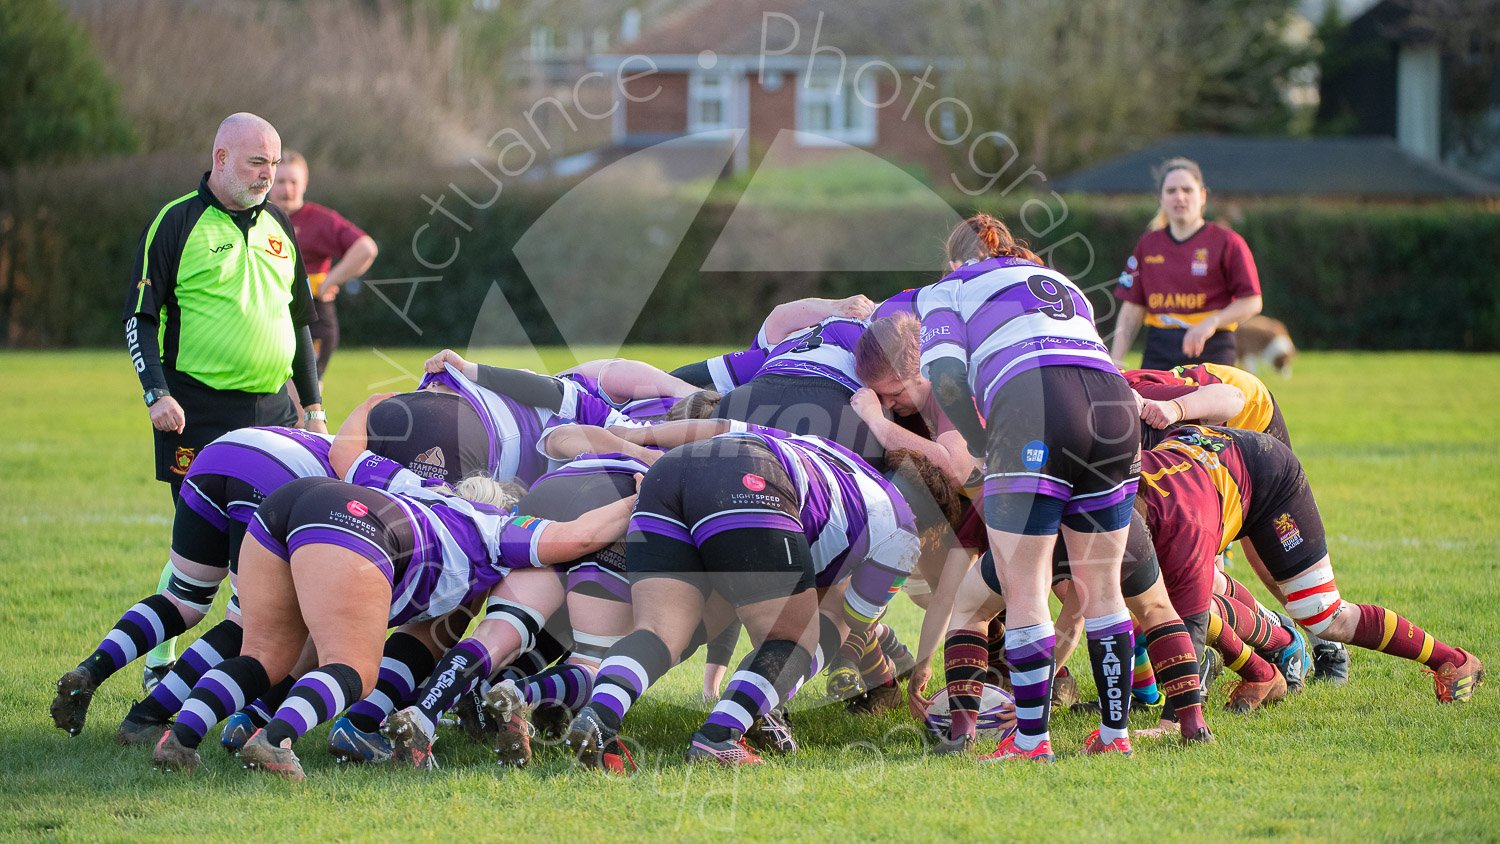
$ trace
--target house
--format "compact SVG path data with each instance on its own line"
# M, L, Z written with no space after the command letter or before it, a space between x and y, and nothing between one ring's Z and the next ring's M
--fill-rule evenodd
M1491 199L1500 197L1500 184L1412 153L1388 137L1307 137L1186 135L1170 137L1114 159L1082 169L1053 182L1058 191L1119 195L1150 195L1155 189L1153 169L1170 157L1185 156L1201 165L1208 188L1216 194L1239 197L1299 195L1324 198L1387 201L1458 199Z
M1500 22L1495 21L1495 3L1442 4L1429 0L1381 0L1351 20L1338 36L1328 41L1317 119L1325 130L1358 135L1379 135L1392 138L1401 149L1421 159L1456 166L1492 180L1500 180Z
M915 166L933 173L946 166L946 149L928 128L928 104L939 97L941 65L920 57L921 27L912 26L910 6L898 0L875 0L857 5L826 0L772 0L752 4L736 0L701 0L674 12L633 40L594 58L593 70L612 75L628 68L629 82L617 91L612 140L617 149L639 149L667 140L714 132L744 130L729 168L733 173L747 171L784 131L793 131L794 156L777 155L780 162L816 162L854 146L896 163ZM933 116L935 126L948 118Z

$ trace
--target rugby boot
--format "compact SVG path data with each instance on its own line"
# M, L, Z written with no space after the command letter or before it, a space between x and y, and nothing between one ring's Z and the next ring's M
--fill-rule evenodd
M328 751L339 763L376 764L387 762L391 759L393 750L390 742L378 730L367 732L360 730L346 717L341 717L335 721L330 731L328 741Z
M1231 690L1226 709L1235 713L1244 714L1262 706L1277 702L1285 698L1288 693L1286 680L1278 671L1271 680L1258 682L1242 680Z
M396 764L426 771L436 770L438 765L432 749L435 737L416 707L407 707L388 716L382 728L381 732L391 744L392 750L391 760Z
M258 728L247 713L241 711L233 714L226 720L220 738L220 744L227 753L234 754L238 753Z
M1133 755L1129 737L1119 738L1107 743L1103 741L1100 729L1095 729L1086 739L1081 752L1086 755L1096 755L1117 754L1128 756Z
M1181 731L1181 744L1185 747L1197 744L1211 744L1215 742L1215 738L1207 726L1205 726L1191 732L1185 730Z
M968 735L952 738L946 735L934 735L930 750L932 754L941 756L962 755L969 753L976 743L976 736Z
M1455 666L1452 662L1445 662L1432 672L1437 700L1441 703L1466 702L1471 699L1475 689L1480 685L1484 676L1483 666L1478 657L1458 647L1457 651L1465 657L1463 664Z
M866 689L858 671L853 665L842 664L830 669L826 683L826 692L828 701L846 701L851 700L863 693Z
M878 715L904 707L905 700L898 685L894 682L872 687L866 692L848 701L845 708L849 713L857 715Z
M1081 697L1076 680L1065 665L1057 670L1052 682L1051 689L1052 706L1059 708L1069 708L1080 701Z
M1312 650L1313 674L1312 681L1338 686L1343 685L1348 682L1350 674L1350 662L1347 648L1343 644L1319 639L1314 644Z
M533 729L533 735L539 735L550 741L555 742L561 740L576 714L563 705L547 703L539 705L533 709L530 715Z
M1276 614L1279 623L1292 637L1291 643L1274 654L1266 654L1267 659L1273 664L1286 680L1289 694L1295 694L1301 691L1305 686L1306 667L1310 659L1306 643L1300 630L1290 618L1278 612Z
M264 733L264 728L255 732L240 750L239 759L246 770L258 770L273 774L289 780L299 781L305 779L305 774L298 758L291 748L292 739L284 739L279 746L271 743Z
M135 714L133 709L131 713L127 713L116 731L115 738L116 743L123 746L154 746L160 741L163 732L170 729L171 724Z
M754 752L747 744L744 736L732 737L723 741L716 741L706 738L700 730L693 735L686 756L686 761L693 763L712 761L726 767L764 764L764 759Z
M527 717L527 708L523 696L513 681L507 679L493 686L485 693L482 708L484 715L493 725L485 743L495 751L499 765L511 767L524 767L532 758L531 737L534 730Z
M201 763L198 752L181 744L170 730L162 734L156 745L152 758L152 765L163 772L181 771L191 773L197 770Z
M607 730L591 707L585 706L572 721L564 739L564 745L585 768L618 774L629 774L634 772L637 766L628 750L613 731Z
M147 665L143 666L142 683L143 693L148 696L166 677L176 665L175 661L159 665Z
M453 708L458 726L469 740L482 746L492 746L497 728L497 724L485 707L485 694L477 687L460 695Z
M1054 762L1055 758L1049 740L1044 740L1031 750L1023 750L1016 745L1015 735L1011 734L1001 740L994 751L981 757L980 761L986 764L1016 760L1039 762Z
M754 749L762 753L790 754L797 751L798 747L792 732L790 717L781 706L768 711L754 721L744 735L746 742Z
M84 727L88 709L96 688L91 675L86 669L80 666L73 669L61 676L56 683L56 693L49 710L55 726L73 736L78 735Z
M1223 663L1222 658L1214 648L1210 647L1205 649L1203 657L1199 664L1200 686L1205 695L1223 671Z

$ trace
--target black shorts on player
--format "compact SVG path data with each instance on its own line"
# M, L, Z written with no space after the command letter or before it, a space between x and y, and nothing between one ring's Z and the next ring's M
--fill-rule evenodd
M785 470L765 446L751 438L717 438L684 445L657 460L641 485L635 519L644 517L654 526L676 526L672 536L653 530L631 530L625 562L632 582L654 577L670 577L692 584L706 596L716 591L736 607L796 594L813 587L815 580L812 552L800 528L798 494ZM699 529L718 521L717 530Z
M584 475L549 475L539 480L517 504L517 513L564 521L575 519L584 513L636 494L634 476L620 472L597 472ZM625 543L620 542L559 567L569 592L621 603L630 603L630 594L625 559Z
M1126 382L1116 374L1081 367L1051 366L1022 372L1003 385L994 396L986 423L985 523L991 529L1014 534L1055 535L1061 525L1080 532L1109 532L1125 528L1130 522L1139 438L1139 423L1135 400Z
M1240 534L1252 543L1272 577L1279 582L1292 578L1311 568L1328 554L1325 530L1304 469L1292 450L1278 439L1268 434L1225 428L1215 428L1234 439L1244 460L1250 481L1249 504Z

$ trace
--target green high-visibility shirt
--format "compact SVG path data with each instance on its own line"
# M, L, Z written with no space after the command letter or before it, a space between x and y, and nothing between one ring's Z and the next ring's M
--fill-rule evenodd
M291 375L297 328L316 320L312 297L290 221L280 209L269 202L245 211L230 212L211 194L206 173L197 190L165 205L149 225L139 244L124 319L140 314L158 320L158 339L163 367L186 374L215 389L275 394Z

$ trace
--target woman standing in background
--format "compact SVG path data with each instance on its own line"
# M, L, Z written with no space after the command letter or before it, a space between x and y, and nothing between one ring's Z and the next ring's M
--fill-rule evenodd
M1166 160L1157 174L1160 208L1148 231L1138 242L1114 291L1122 303L1112 341L1111 356L1122 367L1143 322L1149 329L1141 369L1169 370L1180 365L1199 363L1234 364L1236 359L1235 329L1237 324L1261 312L1262 300L1257 268L1244 238L1224 226L1203 219L1207 193L1199 165L1183 157Z

